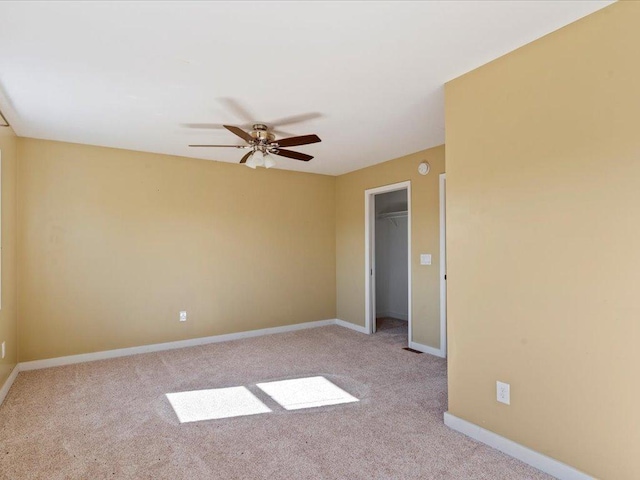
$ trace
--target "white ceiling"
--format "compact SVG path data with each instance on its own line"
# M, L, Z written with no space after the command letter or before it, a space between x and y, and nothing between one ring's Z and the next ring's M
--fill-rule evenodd
M157 2L0 2L0 108L19 136L48 139L234 162L238 162L244 151L233 149L192 149L190 143L243 143L224 129L186 127L188 123L247 125L243 110L256 121L265 122L305 114L312 119L280 128L291 135L317 133L323 143L292 148L316 157L308 163L278 157L278 168L337 175L444 143L443 83L607 5L612 1L572 1L276 2Z

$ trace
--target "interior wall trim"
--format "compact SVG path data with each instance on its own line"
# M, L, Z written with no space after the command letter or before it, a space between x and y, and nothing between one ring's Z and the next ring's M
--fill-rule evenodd
M371 333L367 330L367 328L366 327L342 320L336 318L335 323L335 324L342 327L354 330L360 333L367 334Z
M409 342L409 348L420 351L420 352L430 354L442 358L446 358L446 353L441 349L425 345L415 342Z
M446 412L444 414L444 423L450 428L466 435L474 439L521 461L561 480L595 480L594 478L566 464L538 452L481 427Z
M28 371L88 362L141 354L223 342L274 334L333 325L338 325L364 333L364 328L336 319L323 320L242 332L177 341L119 349L38 360L18 363L0 389L0 405L1 405L18 375L22 371Z
M439 174L439 224L440 268L440 349L445 359L447 352L447 294L446 243L446 173Z
M156 352L203 345L242 339L319 327L334 325L350 329L363 334L369 333L364 326L358 325L339 319L327 319L290 325L205 337L112 350L45 359L18 363L0 390L0 406L8 393L19 372L35 370L81 363L121 357L139 354ZM413 342L409 342L409 347L422 352L442 357L444 356L440 350Z
M20 369L18 363L13 369L11 373L4 383L0 389L0 404L1 406L10 389L18 375Z
M155 344L82 354L47 359L24 362L19 363L19 371L27 371L87 362L162 351L229 341L300 330L321 327L336 324L336 319L328 319L283 326L205 337Z

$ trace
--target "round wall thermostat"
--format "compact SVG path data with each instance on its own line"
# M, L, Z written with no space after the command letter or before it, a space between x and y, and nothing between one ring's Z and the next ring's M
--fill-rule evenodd
M423 162L419 164L418 168L418 172L422 175L426 175L428 174L430 170L430 166L429 163L425 162Z

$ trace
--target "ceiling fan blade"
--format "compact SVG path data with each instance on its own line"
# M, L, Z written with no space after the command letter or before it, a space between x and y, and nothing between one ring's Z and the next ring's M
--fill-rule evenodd
M269 130L277 136L284 137L282 138L286 138L296 135L290 132L287 132L277 128L273 128L269 127Z
M232 126L224 125L224 129L225 128L246 141L246 142L251 143L254 141L253 137L248 133L238 127Z
M309 161L315 157L309 155L298 152L288 150L280 149L279 148L269 152L277 155L294 159L304 161Z
M226 108L239 118L242 122L250 124L257 123L255 120L256 117L244 107L241 104L238 100L232 98L226 97L222 97L217 100L224 104Z
M246 162L250 156L255 152L252 150L242 157L241 161L238 163L242 164L246 163Z
M321 139L317 135L314 134L310 135L306 135L293 137L277 140L271 143L276 143L280 146L285 147L293 146L297 146L309 144L321 142Z
M189 147L222 147L241 148L248 148L247 146L243 145L218 145L200 144L192 144L194 145L189 145Z
M293 116L285 117L266 123L271 126L276 127L298 123L300 123L317 118L323 117L323 114L316 112L309 112L311 113L302 114Z
M225 127L221 124L211 123L184 123L179 125L182 127L198 129L222 129Z

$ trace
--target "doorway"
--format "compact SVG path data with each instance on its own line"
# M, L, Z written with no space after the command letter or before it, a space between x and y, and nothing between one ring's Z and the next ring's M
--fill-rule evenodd
M375 320L374 331L383 330L387 331L391 330L406 337L408 330L408 297L407 293L408 283L407 271L408 259L407 204L407 193L406 189L377 194L374 198L375 218L375 236L374 240L375 252Z
M399 327L406 321L407 345L411 344L411 208L410 181L365 190L365 327L367 334L375 333L377 329L377 319L385 320L390 327Z

